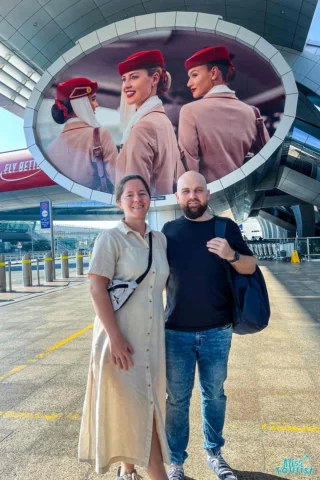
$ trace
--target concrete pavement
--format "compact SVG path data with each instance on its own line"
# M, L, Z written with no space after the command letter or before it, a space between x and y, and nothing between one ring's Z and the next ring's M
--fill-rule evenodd
M320 265L316 263L296 265L269 262L262 267L270 292L272 311L270 326L262 333L246 337L234 336L229 366L229 376L226 384L227 414L224 434L226 441L224 456L237 472L239 480L268 480L281 478L320 479L320 295ZM0 309L0 480L91 480L101 478L86 464L77 464L76 456L81 413L86 383L94 315L86 283L58 291L52 294L5 306ZM186 473L190 479L213 479L213 474L206 468L202 442L199 390L196 386L192 400L189 457L185 465ZM309 473L290 474L290 467L300 460ZM115 465L103 478L114 479L116 470Z

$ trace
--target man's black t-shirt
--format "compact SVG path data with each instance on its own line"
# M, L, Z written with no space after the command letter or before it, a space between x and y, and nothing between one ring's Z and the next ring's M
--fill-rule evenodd
M201 222L189 220L181 216L179 219L166 223L162 231L167 239L167 253L170 270L167 286L166 329L185 331L201 331L230 324L232 320L231 312L232 308L232 293L227 278L225 266L219 256L208 251L207 242L215 237L215 217L207 221ZM233 249L244 255L252 256L253 254L244 241L237 225L230 218L227 223L226 238Z

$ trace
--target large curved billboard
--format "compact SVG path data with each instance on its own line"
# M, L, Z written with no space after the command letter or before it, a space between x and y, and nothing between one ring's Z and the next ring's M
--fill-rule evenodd
M201 171L208 183L218 180L239 168L262 149L267 140L272 137L283 115L285 102L285 91L279 76L271 64L254 49L231 38L213 33L177 30L165 30L118 40L101 47L84 56L56 76L40 105L36 122L37 142L45 157L57 171L75 183L100 192L113 193L114 185L126 174L141 173L151 185L152 195L160 197L174 193L177 179L186 169ZM140 69L133 63L132 70L119 72L118 64L136 53L145 50L161 50L165 61L165 69L171 74L171 86L165 93L159 92L160 102L151 104L143 113L144 103L139 96L139 83L145 80L131 76ZM213 91L199 88L192 63L188 73L184 62L196 52L211 46L224 46L229 53L236 75L232 82L222 82L219 88ZM142 114L136 123L124 124L125 113L133 115L141 108ZM157 83L159 77L149 72L148 76ZM81 83L80 79L89 79L91 83ZM89 100L78 102L74 101L85 97ZM88 104L92 110L88 116ZM71 99L70 105L64 101ZM67 81L67 87L61 87Z

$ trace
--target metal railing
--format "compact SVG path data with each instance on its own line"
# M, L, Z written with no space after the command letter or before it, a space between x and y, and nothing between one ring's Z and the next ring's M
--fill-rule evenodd
M247 241L248 246L257 257L258 259L267 260L275 260L286 261L290 260L293 250L297 251L301 260L305 260L309 261L316 260L320 260L320 237L298 237L296 238L275 238L259 240Z

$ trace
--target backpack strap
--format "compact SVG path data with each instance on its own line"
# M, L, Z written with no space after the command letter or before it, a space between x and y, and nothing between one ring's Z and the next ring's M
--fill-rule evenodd
M215 226L215 236L221 238L225 238L226 234L227 219L220 217L216 217Z
M93 157L92 161L96 164L97 168L98 175L100 179L101 185L101 192L112 193L112 185L106 173L105 168L103 153L100 137L100 131L99 127L95 127L93 131Z
M256 107L252 107L256 118L256 122L258 137L262 148L267 142L265 135L264 126L264 121L259 111Z

